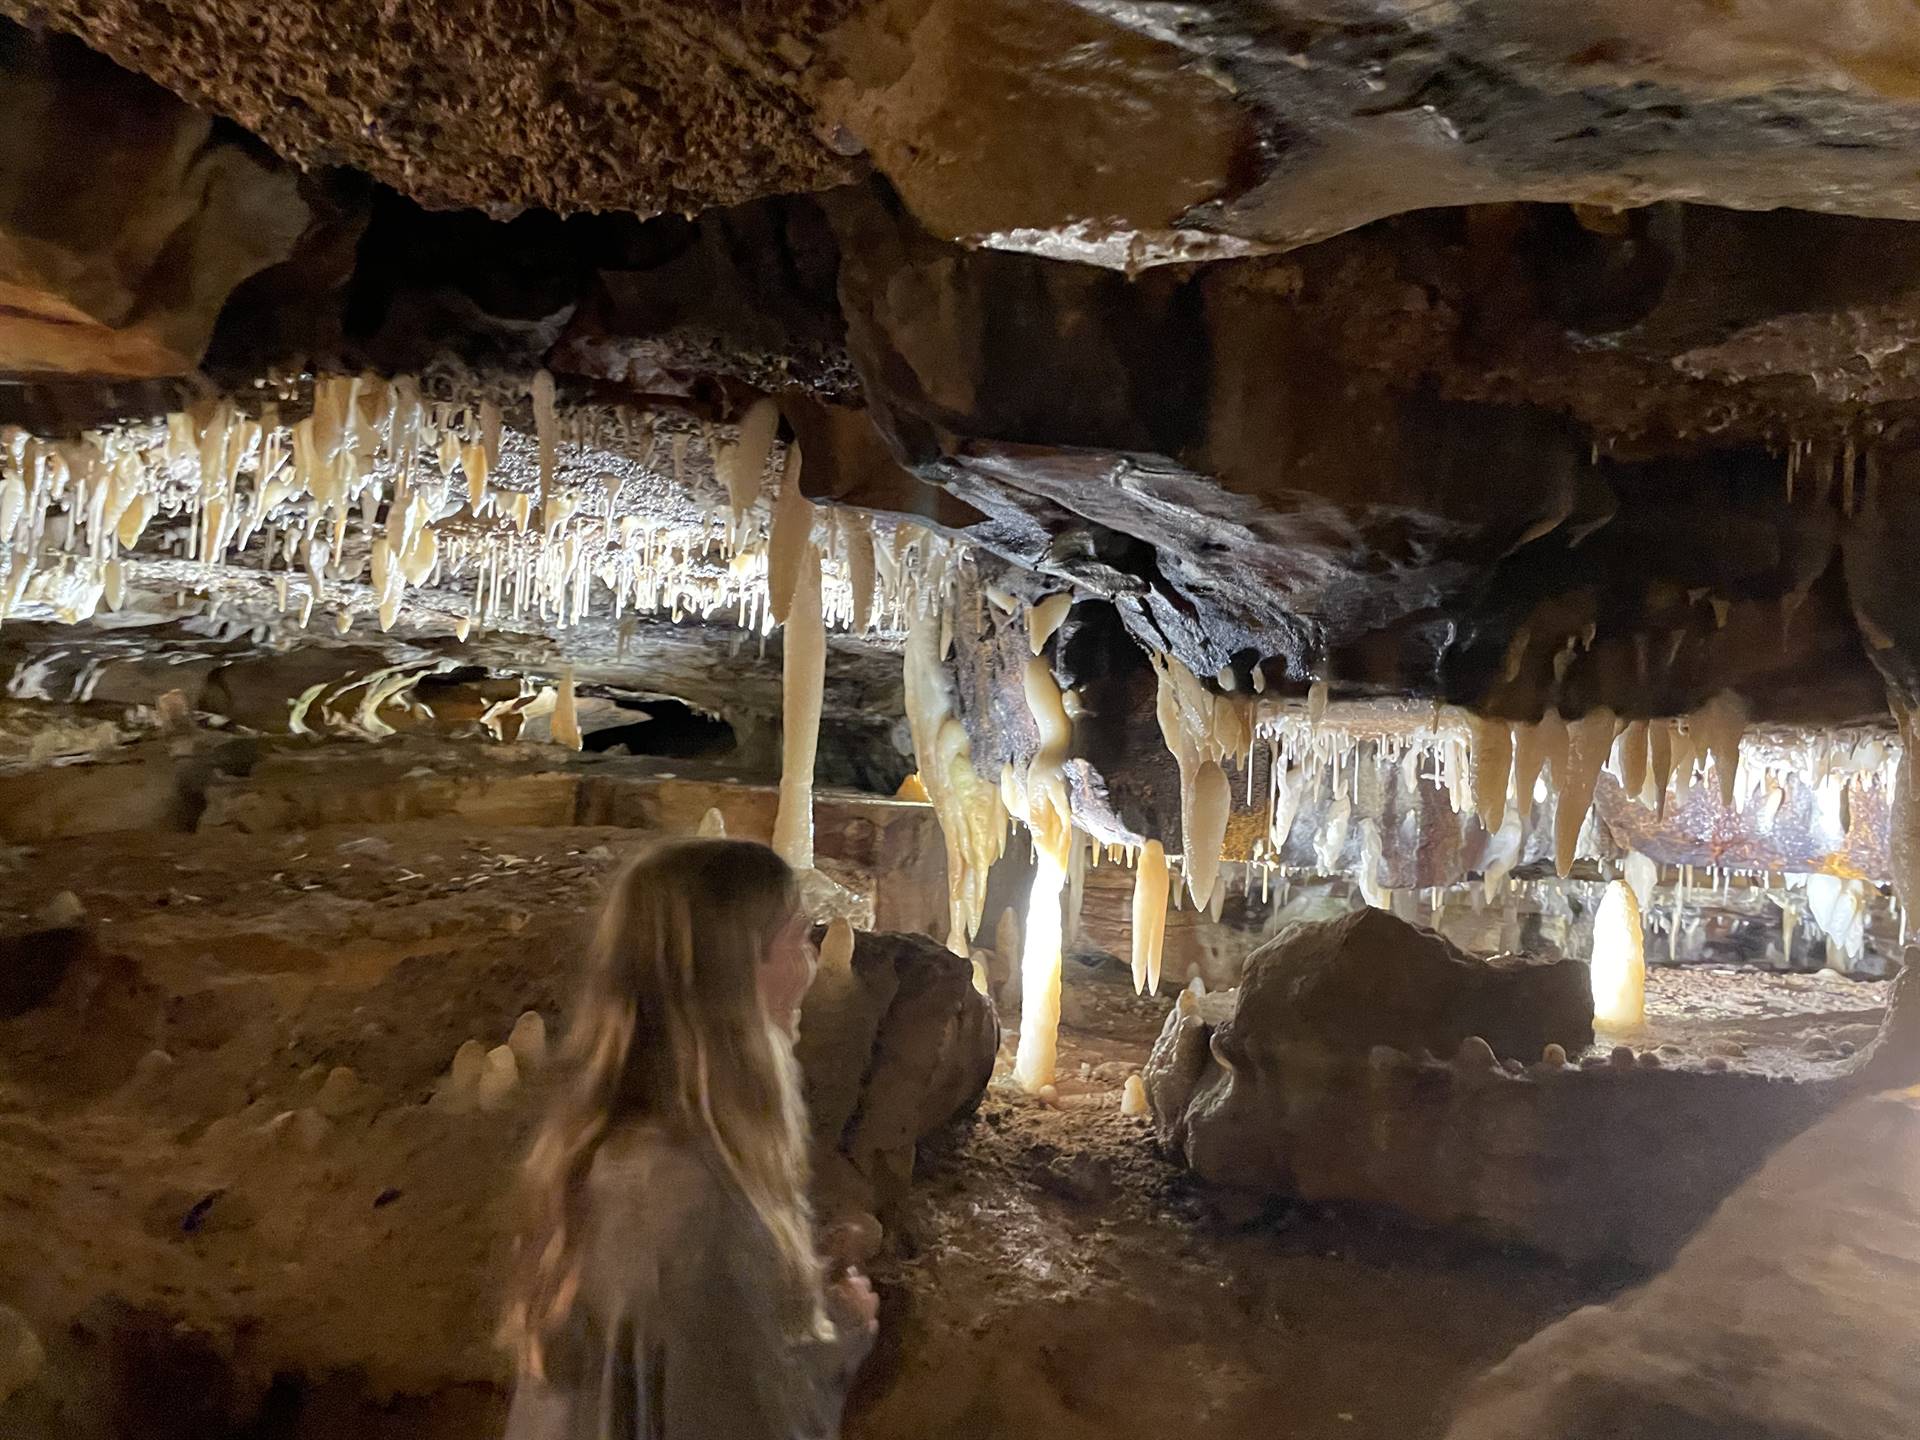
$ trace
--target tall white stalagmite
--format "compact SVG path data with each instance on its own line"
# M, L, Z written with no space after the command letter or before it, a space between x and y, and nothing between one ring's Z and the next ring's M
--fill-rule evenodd
M783 669L782 768L772 846L790 866L801 870L813 867L813 781L824 685L825 639L821 600L821 558L817 547L809 544L803 552L784 634Z
M583 736L578 723L574 675L570 666L563 674L556 698L550 729L554 741L575 751L583 749Z
M1594 1022L1597 1028L1617 1033L1635 1030L1643 1024L1645 975L1644 941L1640 908L1630 887L1617 879L1608 884L1594 922L1590 977L1594 1008Z
M1037 866L1028 904L1022 961L1022 1007L1014 1079L1031 1093L1054 1081L1060 998L1062 931L1062 893L1066 883L1073 835L1064 771L1072 729L1046 660L1035 656L1028 660L1025 675L1026 699L1038 730L1039 744L1027 774L1025 787L1026 817L1034 845Z

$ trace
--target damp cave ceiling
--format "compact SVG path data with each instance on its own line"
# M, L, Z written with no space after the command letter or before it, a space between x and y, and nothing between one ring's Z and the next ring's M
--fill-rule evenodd
M1763 719L1830 723L1884 713L1883 682L1919 699L1920 616L1903 581L1917 526L1912 428L1920 401L1920 42L1900 4L1291 4L932 0L799 6L314 3L0 2L0 13L82 39L153 87L10 31L6 53L21 141L62 164L18 174L6 199L9 368L31 382L0 394L8 419L51 434L181 408L191 372L230 392L289 369L423 372L451 362L519 394L540 367L558 377L563 405L669 406L727 428L756 393L773 393L808 458L802 485L812 497L961 534L1028 595L1066 584L1114 606L1063 630L1063 680L1111 689L1110 714L1138 709L1141 646L1177 654L1196 674L1361 695L1431 695L1515 718L1605 703L1623 715L1681 713L1732 689ZM133 119L77 139L59 120L77 106ZM185 252L193 285L167 287Z

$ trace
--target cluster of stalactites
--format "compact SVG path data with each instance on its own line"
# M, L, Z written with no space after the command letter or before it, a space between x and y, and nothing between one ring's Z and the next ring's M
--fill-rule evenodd
M753 406L730 436L675 415L576 418L556 411L553 382L542 372L530 387L534 426L531 473L495 402L428 399L413 378L323 377L313 381L310 413L284 424L276 404L250 414L227 398L150 423L45 441L13 428L0 435L0 619L29 605L70 623L122 604L144 563L163 557L215 568L239 562L272 575L276 596L306 624L317 606L333 605L343 620L370 600L383 630L397 622L410 591L430 586L468 594L455 630L573 625L597 609L731 618L767 634L777 622L773 596L792 594L791 575L773 576L775 531L798 513L821 555L823 624L844 629L900 628L918 597L922 531L910 524L878 524L860 513L795 507L798 449L776 443L777 412L769 400ZM688 479L688 450L697 443L712 456L717 489ZM635 457L622 475L593 473L593 452ZM788 543L777 562L789 565L800 547Z
M1330 786L1336 802L1349 790L1357 797L1363 774L1399 765L1439 786L1457 813L1473 812L1489 835L1511 834L1517 844L1539 798L1554 798L1554 854L1559 875L1569 875L1589 820L1595 790L1602 771L1613 774L1627 795L1657 810L1685 799L1694 785L1716 780L1724 804L1733 807L1760 785L1778 782L1773 770L1743 770L1740 744L1747 714L1737 696L1720 694L1690 717L1626 722L1602 706L1570 721L1549 710L1537 723L1511 723L1441 706L1398 725L1383 725L1378 715L1329 719L1322 701L1299 706L1264 705L1255 726L1269 746L1271 762L1267 851L1276 856L1284 848L1304 798Z

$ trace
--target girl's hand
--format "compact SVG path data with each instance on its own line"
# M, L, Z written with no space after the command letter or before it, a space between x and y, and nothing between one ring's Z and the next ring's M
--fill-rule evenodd
M849 1269L827 1286L825 1297L830 1316L844 1328L872 1332L878 1328L879 1301L868 1278L857 1270Z

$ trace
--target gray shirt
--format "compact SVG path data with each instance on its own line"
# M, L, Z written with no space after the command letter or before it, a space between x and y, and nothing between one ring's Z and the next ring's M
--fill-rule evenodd
M771 1239L748 1205L699 1153L644 1129L609 1137L590 1170L582 1288L563 1331L549 1347L546 1381L520 1377L506 1427L506 1440L829 1440L838 1435L844 1394L872 1341L864 1326L842 1327L831 1340L794 1342L783 1331L770 1287L777 1260Z

